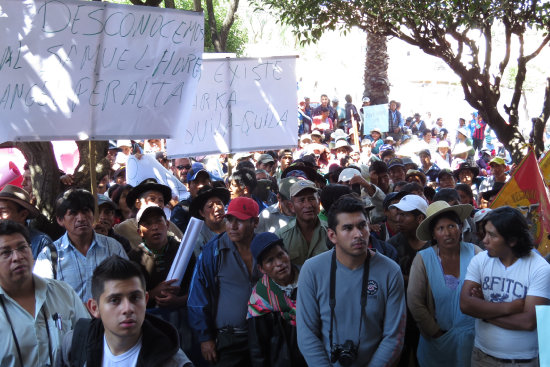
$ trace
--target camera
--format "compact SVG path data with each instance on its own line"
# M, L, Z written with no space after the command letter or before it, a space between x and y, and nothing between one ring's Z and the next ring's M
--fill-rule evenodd
M354 343L350 340L346 340L344 344L333 344L331 351L331 363L339 362L341 366L345 367L347 366L351 366L357 357L357 348Z

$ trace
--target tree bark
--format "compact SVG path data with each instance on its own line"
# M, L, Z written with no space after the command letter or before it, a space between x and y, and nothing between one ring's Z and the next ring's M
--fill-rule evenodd
M218 31L217 23L215 18L214 7L212 0L206 0L207 14L207 21L209 25L210 29L211 37L214 48L216 52L226 52L227 42L228 37L230 29L234 22L239 3L239 0L231 0L226 16L219 30Z
M367 31L367 46L365 67L364 82L365 87L364 96L369 97L372 105L388 103L390 88L388 76L388 69L389 57L387 51L387 41L386 36L378 35Z
M72 187L82 188L91 191L89 156L89 141L76 141L80 155L80 159L73 175L73 183ZM104 176L108 174L110 170L110 163L106 158L108 143L107 141L95 141L95 152L97 164L95 168L97 177L97 181L101 180ZM96 187L99 182L95 182Z

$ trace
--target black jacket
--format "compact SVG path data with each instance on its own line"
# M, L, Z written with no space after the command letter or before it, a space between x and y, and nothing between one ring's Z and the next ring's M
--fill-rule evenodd
M292 325L281 317L280 313L276 312L272 312L261 316L252 318L248 320L249 334L249 343L252 367L308 367L298 348L297 340L296 327Z

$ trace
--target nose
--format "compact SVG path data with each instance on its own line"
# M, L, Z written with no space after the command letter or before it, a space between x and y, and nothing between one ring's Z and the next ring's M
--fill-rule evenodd
M121 302L122 311L124 315L130 315L134 313L134 304L126 297L124 297Z

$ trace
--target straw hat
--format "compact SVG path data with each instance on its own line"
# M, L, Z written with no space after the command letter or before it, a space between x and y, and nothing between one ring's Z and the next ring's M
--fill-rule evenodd
M435 219L441 214L448 212L455 212L459 217L462 222L469 216L473 209L473 206L469 204L462 204L450 206L447 202L443 201L436 201L429 205L426 211L426 219L418 226L416 234L418 239L426 241L432 240L432 234L430 231L430 226L431 222Z

